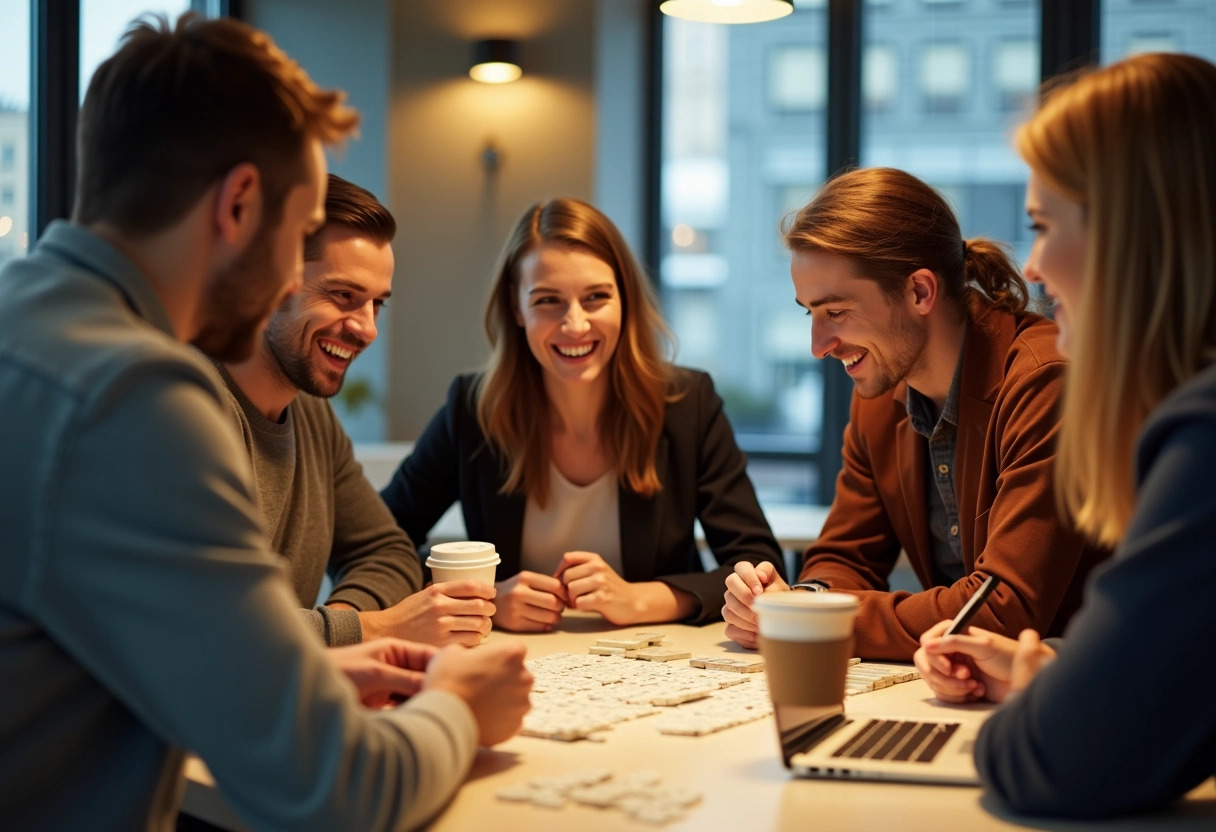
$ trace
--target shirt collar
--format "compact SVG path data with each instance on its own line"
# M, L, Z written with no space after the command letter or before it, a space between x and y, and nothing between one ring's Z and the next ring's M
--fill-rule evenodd
M148 279L130 259L112 244L80 225L57 219L47 226L37 245L36 251L45 252L68 262L110 283L120 291L131 309L150 324L173 338L177 337L168 314Z
M957 428L962 359L965 349L965 339L957 361L948 395L940 415L936 420L933 418L934 406L931 400L909 385L907 387L906 407L912 426L916 432L926 437L932 436L938 425L946 423Z

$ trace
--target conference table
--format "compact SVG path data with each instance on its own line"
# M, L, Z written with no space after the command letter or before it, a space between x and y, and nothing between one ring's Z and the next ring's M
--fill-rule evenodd
M636 829L753 831L758 830L1013 830L1216 830L1216 785L1210 778L1170 810L1098 824L1016 817L977 787L915 785L892 783L793 779L782 764L772 717L702 736L661 735L645 718L617 724L598 741L569 742L525 736L479 752L467 780L448 807L428 828L436 832L529 830L571 832L592 832ZM562 775L588 769L604 769L619 777L645 769L660 774L663 786L691 788L703 796L681 819L656 827L635 821L618 809L601 809L570 802L557 810L499 799L498 792L536 778ZM493 631L488 640L516 639L526 644L530 659L559 652L586 653L596 640L616 633L657 632L667 636L665 644L699 656L747 652L725 638L723 623L697 627L675 624L615 628L597 615L567 611L559 631L529 636ZM948 716L964 721L983 720L989 705L955 707L936 702L925 683L918 680L847 698L846 709L852 715L880 714L913 717ZM215 787L203 763L193 758L189 764L183 810L223 828L243 829Z

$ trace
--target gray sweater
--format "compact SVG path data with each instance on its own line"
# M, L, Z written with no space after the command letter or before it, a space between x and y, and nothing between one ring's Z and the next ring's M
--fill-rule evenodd
M1216 516L1216 366L1212 366L1173 392L1151 415L1139 438L1136 455L1137 505L1129 528L1111 563L1096 573L1087 591L1084 605L1067 629L1058 656L1023 693L996 712L982 728L975 757L984 783L1018 812L1073 817L1104 817L1153 808L1179 797L1216 772L1216 657L1211 640L1216 630Z
M356 610L332 610L325 606L303 611L307 622L330 647L362 641L358 611L387 609L422 587L422 572L416 551L354 459L351 443L327 400L300 393L287 408L282 423L271 422L252 403L222 366L217 367L227 386L229 408L251 460L258 505L274 550L286 558L290 578L300 605L312 607L327 569L335 585L327 602L347 602Z
M11 830L170 830L181 795L183 748L199 753L238 815L253 829L389 830L417 827L441 808L464 778L476 749L476 725L465 703L444 691L425 692L398 709L367 712L302 621L278 556L271 553L255 507L248 457L231 427L221 381L207 361L173 337L170 320L146 279L120 251L78 226L55 223L31 255L0 270L0 598L0 825Z

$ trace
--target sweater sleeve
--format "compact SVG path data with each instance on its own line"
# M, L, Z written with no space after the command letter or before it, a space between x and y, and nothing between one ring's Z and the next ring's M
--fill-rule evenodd
M696 398L696 424L700 426L697 441L696 513L706 537L706 541L719 565L714 571L659 576L657 580L694 595L699 603L699 612L686 623L701 624L720 619L725 579L739 562L770 562L784 578L783 556L761 508L746 469L746 457L739 448L719 397L709 376L698 372L687 395Z
M318 443L325 442L328 447L315 449L310 452L332 454L334 529L328 571L335 584L327 602L346 602L359 611L382 610L393 606L422 587L422 574L418 556L410 539L398 525L378 494L365 477L361 465L355 460L351 441L339 423L328 402L314 399L308 403L323 416L316 421L325 427L325 435L316 437ZM334 613L350 613L354 611L327 610L332 618L324 623L331 632L344 630L343 622L332 620Z
M994 713L982 729L976 748L977 765L985 785L1018 812L1074 817L1106 817L1152 808L1179 797L1216 772L1216 710L1210 706L1216 675L1208 640L1216 625L1216 559L1211 555L1216 528L1216 494L1211 487L1211 472L1216 466L1216 417L1173 425L1146 460L1135 513L1115 561L1098 573L1088 590L1085 605L1067 630L1061 652L1019 696Z
M253 501L248 464L216 397L199 384L182 383L180 369L150 370L129 371L95 402L56 450L57 477L47 485L40 505L71 522L51 523L38 570L32 572L20 595L48 633L138 720L170 747L193 749L206 762L231 805L251 828L395 830L419 827L449 800L470 766L476 747L476 726L467 706L443 693L418 696L404 707L384 712L366 712L314 637L301 625L298 606L277 557L269 553Z

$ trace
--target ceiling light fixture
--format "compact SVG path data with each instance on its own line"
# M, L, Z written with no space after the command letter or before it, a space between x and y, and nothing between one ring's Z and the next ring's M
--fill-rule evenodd
M665 14L678 18L692 21L716 23L749 23L770 21L786 16L794 10L793 0L661 0L659 9Z

